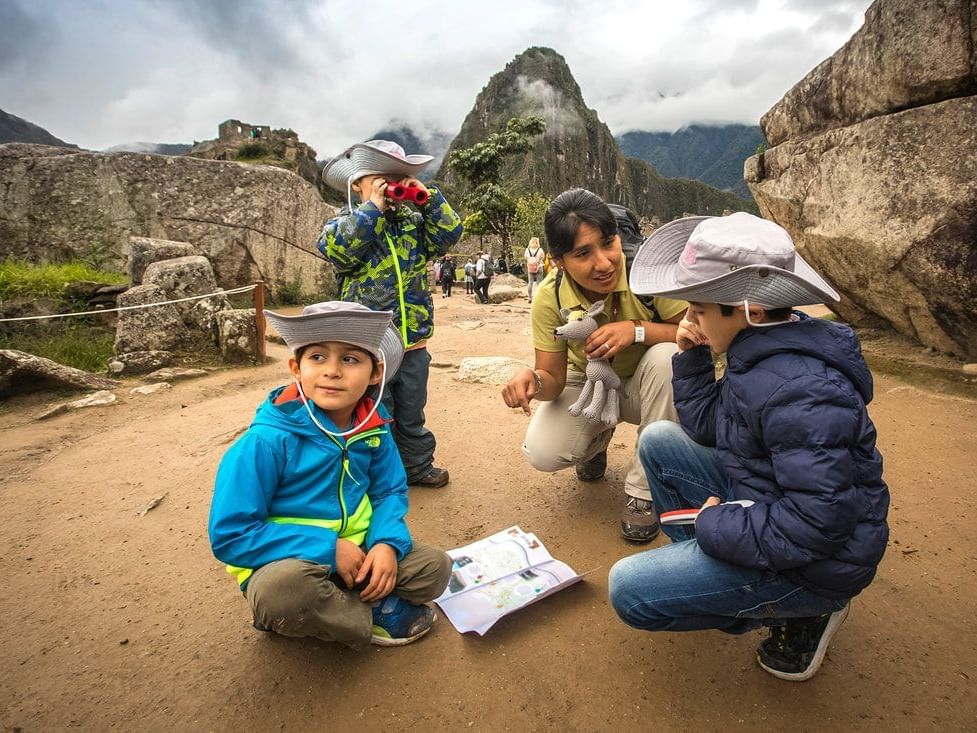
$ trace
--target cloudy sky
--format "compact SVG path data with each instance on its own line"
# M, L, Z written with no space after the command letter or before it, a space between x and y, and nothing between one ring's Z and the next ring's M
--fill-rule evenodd
M487 80L523 49L535 45L553 47L566 58L587 102L616 135L632 129L673 130L692 122L757 122L760 116L808 71L839 48L862 23L869 0L507 0L479 1L193 0L0 0L0 109L38 124L63 139L94 150L132 141L188 142L216 137L217 123L228 118L293 129L325 157L399 119L417 128L455 132Z

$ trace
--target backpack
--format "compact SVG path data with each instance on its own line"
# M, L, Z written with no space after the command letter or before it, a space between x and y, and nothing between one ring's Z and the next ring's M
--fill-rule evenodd
M491 256L487 259L482 258L482 274L486 277L492 277L495 273L495 267L492 261Z
M535 251L530 251L527 249L528 254L531 259L528 263L528 272L535 275L539 270L541 266L541 249L537 247Z
M631 210L621 204L606 204L614 215L625 259L626 271L629 278L632 264L637 252L644 240L641 234L638 218ZM637 299L652 313L652 321L657 323L662 321L654 305L654 296L642 295L636 295ZM558 312L562 308L559 297L559 291L563 274L563 270L557 270L555 281L557 308Z

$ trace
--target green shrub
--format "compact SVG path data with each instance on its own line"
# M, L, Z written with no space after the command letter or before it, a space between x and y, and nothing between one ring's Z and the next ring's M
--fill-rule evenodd
M62 298L66 283L77 281L92 281L110 284L127 282L127 275L120 273L95 269L82 262L72 262L56 264L36 265L17 260L8 259L0 263L0 301L16 297L33 298Z
M107 359L113 354L115 330L102 326L94 326L90 323L81 323L76 319L69 323L65 320L54 323L33 322L0 333L0 349L15 349L46 358L65 365L92 372L105 372Z
M255 141L242 144L239 146L234 156L236 160L251 160L263 158L271 156L272 152L268 145L263 142Z
M283 283L275 295L276 303L282 305L299 305L303 304L305 295L302 289L301 284L298 280Z

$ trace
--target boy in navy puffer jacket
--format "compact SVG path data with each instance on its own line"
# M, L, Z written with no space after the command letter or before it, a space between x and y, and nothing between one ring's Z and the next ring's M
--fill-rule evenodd
M763 669L784 680L803 681L817 673L831 638L848 614L850 599L871 583L886 546L888 497L874 426L865 409L872 396L872 377L850 328L792 311L791 306L838 301L838 294L797 254L787 232L775 224L742 212L726 217L689 217L664 225L645 242L633 265L630 285L635 293L681 298L691 303L677 333L679 352L673 359L673 389L681 426L666 421L649 425L640 437L639 452L664 529L674 544L620 560L610 571L610 596L616 611L625 622L639 629L684 631L712 628L738 634L767 624L771 636L758 647L757 658ZM725 375L717 379L714 355L726 353Z

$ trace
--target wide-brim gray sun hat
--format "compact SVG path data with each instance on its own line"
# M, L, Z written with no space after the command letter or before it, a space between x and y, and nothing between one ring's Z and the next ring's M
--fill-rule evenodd
M373 311L358 303L331 301L306 306L301 315L287 316L264 309L265 316L293 352L304 346L331 341L345 342L363 349L374 356L377 360L385 362L384 378L387 382L398 370L403 358L404 348L401 338L392 321L393 314L389 311Z
M417 154L407 155L402 147L395 142L384 140L373 140L355 144L331 160L323 168L322 176L327 185L346 194L348 184L366 175L378 175L417 176L433 160L433 156Z
M744 212L722 217L688 217L667 223L658 229L641 244L632 265L629 280L630 289L636 294L661 296L698 302L738 305L745 301L768 308L776 308L837 302L841 297L797 252L789 234L777 224Z

